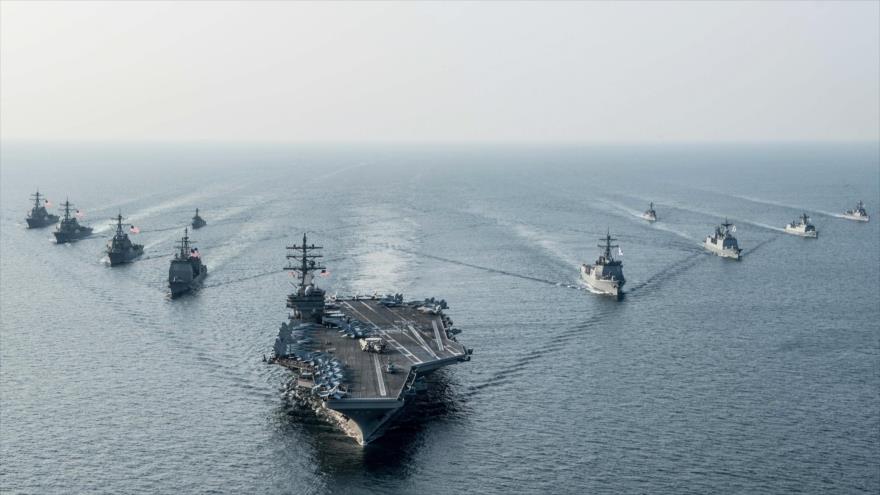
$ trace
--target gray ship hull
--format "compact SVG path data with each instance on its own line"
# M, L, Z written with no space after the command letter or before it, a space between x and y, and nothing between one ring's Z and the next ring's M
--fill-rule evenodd
M736 260L741 260L741 250L737 247L719 247L708 238L704 243L704 247L709 251L714 254L720 257Z
M582 280L593 290L604 295L609 295L617 298L621 298L623 294L622 285L618 280L598 279L585 272L582 269Z
M189 281L179 281L173 280L169 281L169 287L172 297L177 297L196 290L200 287L207 273L207 267L204 267L203 271L196 277Z
M138 250L136 249L120 252L109 252L108 257L110 262L110 266L116 266L127 263L132 262L143 254L143 249Z
M92 232L92 228L81 228L71 232L67 231L57 231L53 232L53 233L58 244L69 243L77 241L90 236Z
M806 238L817 238L818 234L816 230L806 231L801 229L795 228L789 226L785 226L785 232L789 234L798 236Z
M849 214L846 213L842 215L843 218L856 221L867 222L871 219L868 215L864 216Z
M25 218L29 229L39 228L43 228L48 227L55 224L59 221L59 216L50 215L48 216L35 218L31 217Z

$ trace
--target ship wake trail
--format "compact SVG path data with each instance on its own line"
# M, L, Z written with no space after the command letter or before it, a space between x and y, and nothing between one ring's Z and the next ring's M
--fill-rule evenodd
M473 396L489 386L500 386L512 381L511 378L527 373L529 364L548 355L555 354L568 346L570 342L581 337L586 330L600 324L607 318L616 314L615 307L597 313L591 316L584 321L545 340L543 345L514 360L514 363L501 368L484 380L468 387L465 396ZM696 265L697 258L710 259L710 257L697 253L687 257L651 276L628 293L650 286L658 286L667 281L675 279ZM777 238L773 238L761 244L771 242Z
M677 262L672 264L650 276L647 279L640 283L632 286L626 293L627 295L636 293L660 280L666 279L671 275L686 269L698 258L708 259L704 252L696 252Z
M529 276L512 272L474 264L419 252L393 245L388 245L389 248L393 249L413 255L431 259L443 262L471 268L484 271L490 273L503 275L522 279L559 287L579 289L578 287L569 284L536 277Z
M750 254L775 241L780 237L772 237L762 241L750 248L744 250L744 254Z

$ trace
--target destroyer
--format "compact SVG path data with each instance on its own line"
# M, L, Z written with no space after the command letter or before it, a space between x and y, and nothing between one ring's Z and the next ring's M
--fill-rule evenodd
M66 200L62 205L64 213L60 223L57 228L53 233L58 244L73 242L91 235L93 229L91 227L80 225L76 218L82 215L79 210L75 210L74 217L70 214L73 204Z
M616 239L610 237L610 232L608 232L604 239L599 239L605 242L597 246L602 250L598 259L594 265L582 264L580 269L583 280L593 289L601 293L614 296L619 299L623 296L622 290L625 280L622 269L622 262L613 258L611 251L613 247L618 249L618 254L621 254L619 246L610 243Z
M866 210L862 201L859 201L854 209L850 209L845 211L843 217L848 219L867 222L870 218Z
M191 245L191 242L188 236L188 229L185 229L185 234L177 244L177 251L170 265L168 282L172 297L178 296L196 289L207 275L207 266L202 263L201 256L197 248Z
M41 195L38 190L35 194L31 195L31 198L34 199L34 205L26 217L28 228L40 228L49 226L58 222L59 216L48 213L46 207L51 206L48 199ZM40 200L42 196L43 201Z
M785 226L785 232L803 237L816 238L818 234L815 226L810 223L810 219L805 212L802 215Z
M445 366L470 359L471 350L459 344L454 336L458 331L443 311L447 306L445 302L430 299L405 303L402 295L343 298L329 297L315 284L314 273L325 274L326 268L318 264L320 246L309 245L304 234L302 244L289 246L287 258L293 260L286 268L298 277L295 292L287 296L287 307L293 309L287 322L282 323L270 362L292 370L296 377L288 386L290 397L313 408L318 415L336 424L347 434L363 445L379 438L423 385L425 376Z
M714 234L707 236L704 245L708 250L719 256L738 260L741 259L741 250L738 246L737 239L732 235L736 232L736 227L725 219L724 223L716 227Z
M653 202L651 202L649 206L649 209L645 211L642 215L642 218L650 222L654 222L657 221L657 216L653 206Z
M198 229L205 226L206 222L199 214L199 209L197 208L194 215L192 219L191 225L193 229Z
M144 250L143 245L132 243L123 228L122 222L123 218L120 213L116 216L115 222L116 231L114 237L107 243L107 255L110 262L110 266L115 266L133 261L136 258L142 255ZM130 228L133 234L139 231L133 224Z

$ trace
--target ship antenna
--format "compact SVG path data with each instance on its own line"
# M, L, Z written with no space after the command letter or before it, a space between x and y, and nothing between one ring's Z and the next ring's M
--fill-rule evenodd
M611 248L619 246L610 244L618 239L610 237L610 228L607 228L606 232L606 236L603 240L604 240L604 244L600 244L597 246L604 250L604 257L609 260L613 259L611 253Z
M121 215L121 210L119 210L116 219L117 220L116 225L116 237L120 238L123 237L122 225L122 221L123 217Z
M323 248L322 246L310 245L307 242L307 236L304 232L303 237L302 245L297 245L287 246L287 250L298 251L302 253L291 254L287 254L285 258L292 259L298 259L300 266L294 266L293 261L283 269L295 272L299 272L300 280L300 287L304 289L307 284L307 279L310 273L319 270L327 270L324 266L317 264L316 259L324 257L319 254L312 254L309 252Z

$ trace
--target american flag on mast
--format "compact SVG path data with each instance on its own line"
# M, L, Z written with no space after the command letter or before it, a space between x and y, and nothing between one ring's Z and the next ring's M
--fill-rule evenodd
M140 229L137 227L133 225L131 225L130 228L130 232L133 234L138 234L140 233Z
M81 210L77 209L75 212L75 216L78 218L82 218L86 215Z
M44 200L45 207L51 207L52 205L52 203L47 199Z
M200 254L197 248L191 248L190 255L191 258L200 258Z

